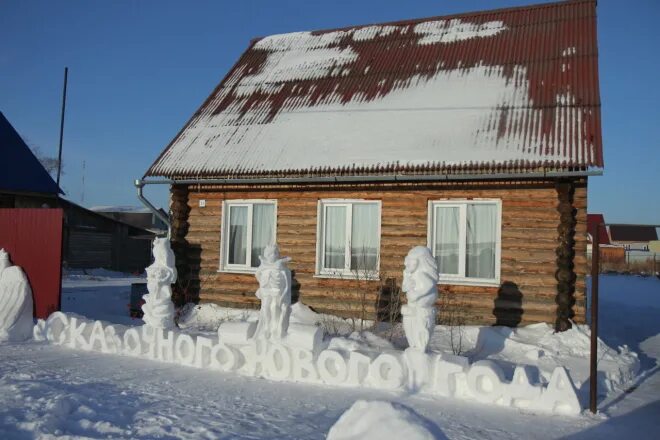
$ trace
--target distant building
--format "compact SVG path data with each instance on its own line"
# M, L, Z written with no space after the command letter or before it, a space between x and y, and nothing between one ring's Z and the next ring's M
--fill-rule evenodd
M102 215L127 224L150 231L158 235L164 235L167 231L167 225L147 208L128 206L98 206L90 208L93 211ZM165 211L161 209L161 213L165 216L169 215Z
M602 225L599 230L599 245L609 245L610 241L607 229L605 225L605 220L603 214L587 214L587 223L588 239L589 247L593 241L593 237L595 234L596 228L600 225Z
M64 212L63 237L63 264L68 267L77 268L94 268L99 267L120 271L142 271L151 261L151 243L154 233L150 231L153 222L148 222L149 228L135 226L128 222L108 217L87 209L60 197L63 193L50 175L6 118L0 112L0 208L62 208Z
M658 234L655 226L635 225L609 225L609 232L610 240L613 245L623 246L627 251L649 251L649 242L652 241L658 240Z
M101 214L83 207L64 199L60 199L60 206L64 209L65 219L63 245L63 256L64 264L70 268L95 268L99 267L124 272L142 272L151 260L151 242L154 236L153 232Z
M587 214L587 229L588 235L587 240L587 257L591 258L593 250L593 237L598 226L599 245L601 262L614 263L621 263L625 262L625 249L620 246L611 244L608 229L603 214Z

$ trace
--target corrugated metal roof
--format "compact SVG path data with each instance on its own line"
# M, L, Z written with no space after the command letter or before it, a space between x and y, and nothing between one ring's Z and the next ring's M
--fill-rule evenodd
M0 191L25 192L48 194L64 194L27 145L2 113L0 111Z
M657 231L655 226L631 225L609 225L609 231L612 241L619 242L646 242L656 240L658 239Z
M536 171L540 168L583 170L603 167L597 56L595 0L564 2L330 30L275 35L253 41L232 69L146 173L171 177L204 177L387 173Z

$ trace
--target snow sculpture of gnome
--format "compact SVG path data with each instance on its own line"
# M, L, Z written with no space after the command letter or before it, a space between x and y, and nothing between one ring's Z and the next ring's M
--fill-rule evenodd
M9 341L16 342L23 341L31 337L34 325L33 316L33 302L31 289L28 280L26 276L20 267L12 265L9 259L9 255L4 249L0 249L0 342Z
M436 310L434 306L438 296L437 284L438 280L437 264L429 249L423 246L416 246L409 252L404 261L405 267L403 275L402 289L407 295L407 304L402 306L401 311L405 335L411 348L426 351L436 320Z
M149 293L143 296L145 303L142 307L144 314L143 319L145 324L154 328L167 329L171 329L175 326L174 321L174 307L171 300L172 290L171 285L177 280L177 273L175 265L175 258L168 239L164 238L155 238L153 244L152 253L153 251L154 261L152 265L146 268L147 276L147 288Z
M291 302L291 273L286 264L292 259L288 257L280 257L278 245L267 245L260 259L261 263L256 272L256 277L259 283L259 288L255 294L261 301L258 325L255 333L256 337L280 339L287 333Z

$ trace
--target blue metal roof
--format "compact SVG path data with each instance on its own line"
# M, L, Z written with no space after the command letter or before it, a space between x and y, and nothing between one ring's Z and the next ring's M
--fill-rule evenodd
M22 192L28 192L54 194L63 193L56 183L13 127L0 111L0 190Z

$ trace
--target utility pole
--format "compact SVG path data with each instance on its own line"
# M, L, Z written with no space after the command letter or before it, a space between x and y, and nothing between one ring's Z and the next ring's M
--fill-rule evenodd
M62 149L63 141L64 123L66 104L67 87L68 73L68 67L65 67L64 74L63 96L62 100L61 119L60 129L59 144L58 154L57 173L57 178L56 182L58 187L60 186L61 171L62 165Z
M597 224L592 239L592 255L591 288L591 322L590 367L590 411L595 414L597 411L597 359L598 337L598 306L599 272L599 235L602 224Z
M81 199L81 204L84 204L85 196L85 175L86 167L85 160L83 160L82 165L82 172Z

